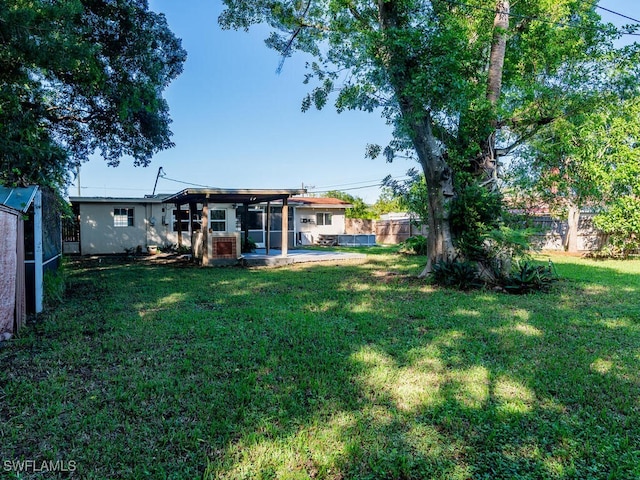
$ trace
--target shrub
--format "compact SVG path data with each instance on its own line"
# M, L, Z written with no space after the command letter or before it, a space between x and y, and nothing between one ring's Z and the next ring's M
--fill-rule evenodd
M483 283L478 275L477 267L476 263L465 261L449 260L447 261L440 261L434 264L432 274L432 278L434 283L440 286L462 290L468 290L482 287Z
M399 252L402 253L409 254L426 255L428 246L427 238L421 235L409 237L405 242L400 243Z
M608 238L607 243L601 252L601 256L607 256L625 258L636 251L640 250L640 198L628 196L624 196L615 200L612 204L607 207L607 210L597 215L594 219L594 226L599 229L608 234Z
M257 247L255 241L250 238L246 238L242 243L241 249L241 253L254 253Z
M518 265L514 272L509 276L505 278L503 287L507 292L517 294L523 294L535 291L546 291L550 288L552 284L559 280L553 265L550 260L548 266L540 265L536 265L530 262L524 262Z
M503 212L502 199L499 193L490 191L476 184L471 184L461 188L455 200L451 203L450 210L451 231L455 239L456 246L464 258L471 260L481 260L485 258L485 240L491 231L499 228Z

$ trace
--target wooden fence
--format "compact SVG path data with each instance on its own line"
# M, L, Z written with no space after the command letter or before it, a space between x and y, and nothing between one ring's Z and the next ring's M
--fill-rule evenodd
M566 220L557 219L550 216L536 216L530 218L531 225L541 231L534 235L531 241L532 246L539 249L561 251L565 249L564 245L568 231L568 224ZM586 214L582 213L580 217L578 225L577 240L577 249L584 252L599 250L606 243L607 235L595 228L593 224L593 214Z
M376 234L376 244L398 244L415 235L428 235L426 226L419 228L411 224L409 219L371 220L353 219L347 218L345 222L346 233L351 235ZM531 243L534 248L548 250L563 251L568 230L567 221L549 216L534 216L529 219L532 226L540 230L539 233L534 234ZM607 235L597 230L593 225L593 214L586 214L582 213L579 221L577 239L578 251L595 251L601 248L606 243Z
M403 242L411 236L418 235L427 235L426 227L419 228L411 224L408 218L403 219L381 220L373 220L353 219L347 218L345 223L346 233L352 235L375 234L377 244L398 244Z

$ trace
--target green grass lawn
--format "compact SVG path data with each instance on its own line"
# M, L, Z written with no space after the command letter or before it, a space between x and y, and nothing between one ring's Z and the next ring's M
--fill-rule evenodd
M9 476L7 461L24 460L74 462L74 473L22 474L20 478L103 478L460 479L640 479L640 261L610 262L552 256L562 280L550 293L519 296L483 291L465 293L436 289L415 278L423 266L423 257L402 257L382 248L372 250L367 262L310 264L273 269L203 268L136 261L78 261L67 264L68 286L63 305L51 310L0 349L0 475Z

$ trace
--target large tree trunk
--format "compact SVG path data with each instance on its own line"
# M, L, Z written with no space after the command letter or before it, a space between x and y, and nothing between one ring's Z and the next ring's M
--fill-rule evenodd
M580 210L575 204L570 204L568 211L568 227L566 235L564 241L564 248L566 252L573 253L578 253L578 230L580 215Z
M493 35L488 71L486 99L492 104L494 117L491 119L493 130L482 146L482 154L479 173L482 184L490 188L497 188L498 180L498 159L495 142L496 135L495 130L497 126L496 108L501 92L502 80L506 50L507 32L509 25L510 4L508 0L496 0L496 12L494 20Z
M490 56L487 90L487 99L495 108L501 92L502 79L505 55L506 51L507 31L509 27L509 22L510 6L508 0L497 0L496 7L496 15L494 21L493 39Z
M428 261L420 277L424 277L431 273L433 264L441 260L451 259L455 253L450 227L447 204L453 198L452 172L445 159L443 146L433 134L431 114L423 101L417 99L412 92L411 75L415 61L410 50L405 47L393 37L397 32L410 27L412 19L410 13L403 10L402 2L378 0L378 7L380 26L385 35L389 35L383 45L380 55L385 65L399 105L404 125L412 141L425 177L428 194Z
M431 121L428 111L423 120L420 124L412 125L412 140L418 156L425 178L428 194L428 259L425 267L419 276L424 277L431 273L433 264L439 261L451 259L456 255L450 228L448 203L453 199L454 194L452 182L452 172L445 159L442 147L434 136L431 127ZM407 112L406 118L411 113Z

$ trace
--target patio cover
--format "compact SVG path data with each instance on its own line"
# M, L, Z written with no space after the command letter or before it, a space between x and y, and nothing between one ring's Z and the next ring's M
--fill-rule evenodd
M164 198L163 202L179 205L203 203L203 224L208 224L208 204L213 203L225 203L249 205L280 200L282 201L282 232L288 232L288 199L294 195L301 195L306 193L306 189L284 189L280 190L260 189L235 189L189 188ZM204 228L203 233L204 237L203 264L207 264L209 257L208 246L208 231ZM281 255L286 258L288 251L287 237L283 233L283 239L281 243ZM182 235L179 229L178 234L178 244L182 245ZM245 238L248 238L248 226L245 221Z
M248 205L279 200L284 200L296 195L301 195L307 192L305 189L284 189L280 190L262 189L227 189L189 188L169 196L163 199L164 202L180 205L191 203L202 203L206 200L210 203L227 203L246 204Z

